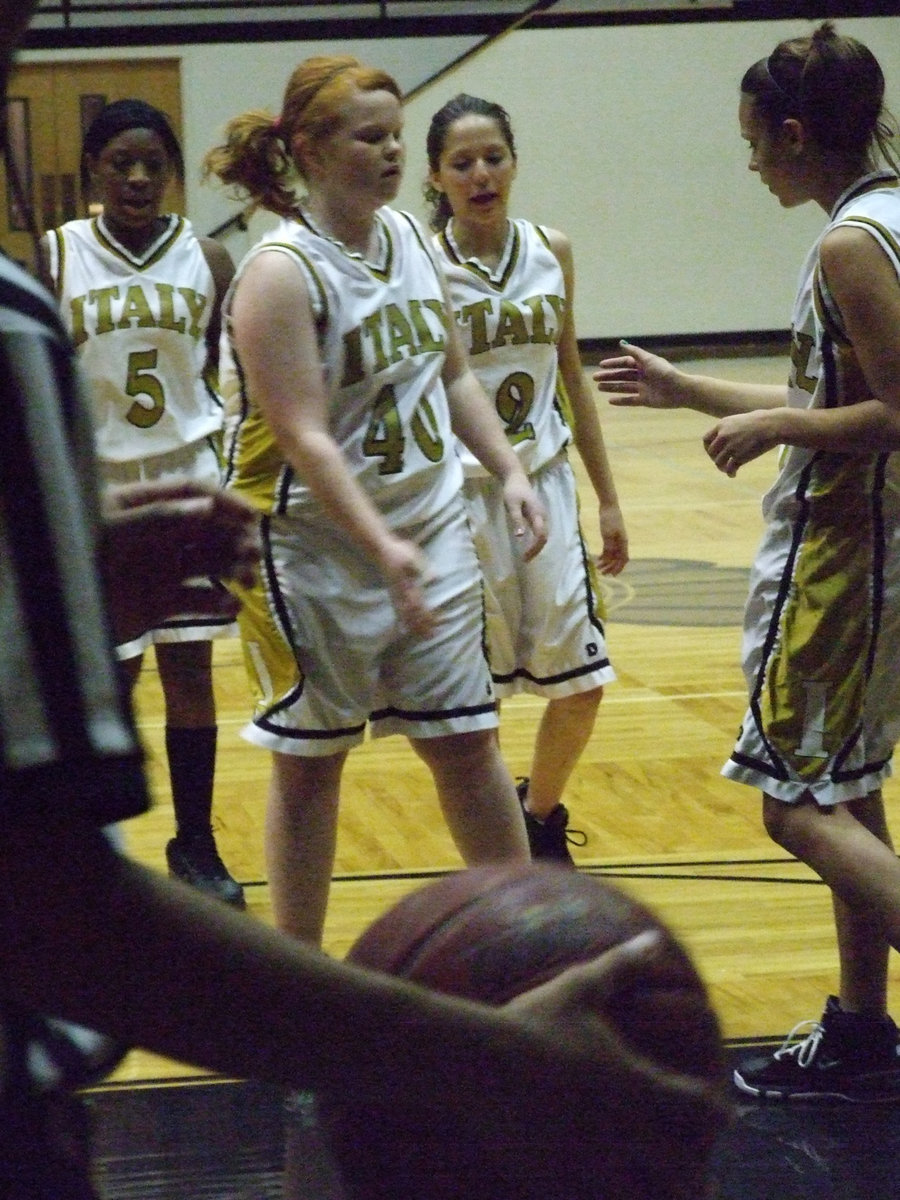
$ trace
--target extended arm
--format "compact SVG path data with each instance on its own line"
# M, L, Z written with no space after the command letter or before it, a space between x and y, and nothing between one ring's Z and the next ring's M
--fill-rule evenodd
M113 853L99 833L41 819L4 829L0 859L5 884L0 902L0 962L7 998L26 1007L66 1017L176 1059L224 1073L358 1097L370 1094L381 1104L421 1105L447 1126L450 1137L507 1137L529 1145L535 1127L562 1137L574 1112L585 1111L660 1157L663 1172L670 1156L696 1170L723 1112L710 1091L634 1057L597 1014L609 1003L612 1012L652 961L653 945L633 946L577 970L502 1011L458 1001L352 968Z
M753 384L691 374L679 370L665 359L628 342L622 341L623 355L604 359L592 376L600 390L610 394L610 404L619 407L646 407L660 409L688 408L715 417L722 417L785 405L787 398L787 386Z
M872 235L860 229L840 226L826 235L820 248L820 265L843 320L845 329L858 361L869 399L838 408L782 409L722 421L706 435L705 444L716 465L732 476L739 466L778 444L845 453L892 451L900 448L900 280L891 262Z

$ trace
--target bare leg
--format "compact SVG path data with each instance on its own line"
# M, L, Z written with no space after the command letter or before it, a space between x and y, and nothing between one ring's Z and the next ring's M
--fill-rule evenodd
M602 687L590 691L550 700L545 707L538 731L533 757L527 795L526 806L532 814L543 821L562 800L564 789L587 744L593 730L599 705L603 694Z
M841 969L840 996L844 1010L883 1016L887 1011L887 977L890 946L872 922L867 912L854 909L834 894L833 901ZM887 826L881 792L876 791L863 800L852 802L847 806L857 820L887 846L894 849Z
M444 816L455 843L465 863L469 865L500 861L528 861L531 855L513 780L501 757L495 729L429 739L411 739L412 746L431 770Z
M847 1010L882 1016L886 1007L888 945L900 948L900 862L894 854L885 821L881 793L876 791L865 798L828 809L819 808L812 800L790 806L764 796L764 812L767 830L780 845L813 868L832 890L841 970L841 1002Z
M321 945L335 851L340 780L347 753L313 758L281 754L274 752L265 830L266 853L271 896L276 925L281 931L316 945Z

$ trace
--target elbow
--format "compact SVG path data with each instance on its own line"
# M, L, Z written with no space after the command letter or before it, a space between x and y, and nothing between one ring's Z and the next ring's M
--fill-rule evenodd
M877 422L871 432L871 448L878 452L894 452L900 450L900 408L881 402Z

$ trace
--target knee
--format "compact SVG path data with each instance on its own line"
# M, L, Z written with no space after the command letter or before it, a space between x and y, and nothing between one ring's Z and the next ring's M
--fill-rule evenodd
M586 691L572 694L548 701L548 709L554 712L559 716L582 722L586 720L592 720L596 714L603 696L603 686Z
M440 770L448 766L457 772L478 769L487 761L492 761L499 753L496 728L453 734L431 739L410 739L414 749L421 759L433 770Z
M603 686L598 687L578 694L570 698L573 706L589 713L595 713L599 707L603 696Z
M763 804L763 823L768 834L774 842L794 857L805 862L816 852L821 834L821 820L829 814L821 810L811 798L792 803L783 802L766 795Z
M314 807L324 808L337 805L346 754L315 757L296 756L275 752L272 757L272 770L269 796L286 808L301 811Z
M792 838L791 833L792 823L790 819L790 806L769 796L764 797L762 814L764 827L769 837L777 844L792 852Z

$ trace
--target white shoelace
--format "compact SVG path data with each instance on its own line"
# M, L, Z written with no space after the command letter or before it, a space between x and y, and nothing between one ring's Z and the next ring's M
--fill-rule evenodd
M774 1053L773 1057L778 1060L788 1056L795 1056L797 1065L801 1067L809 1067L815 1059L824 1034L824 1028L821 1022L816 1020L804 1020L795 1025L787 1035L781 1047ZM810 1031L800 1040L795 1040L804 1029Z

